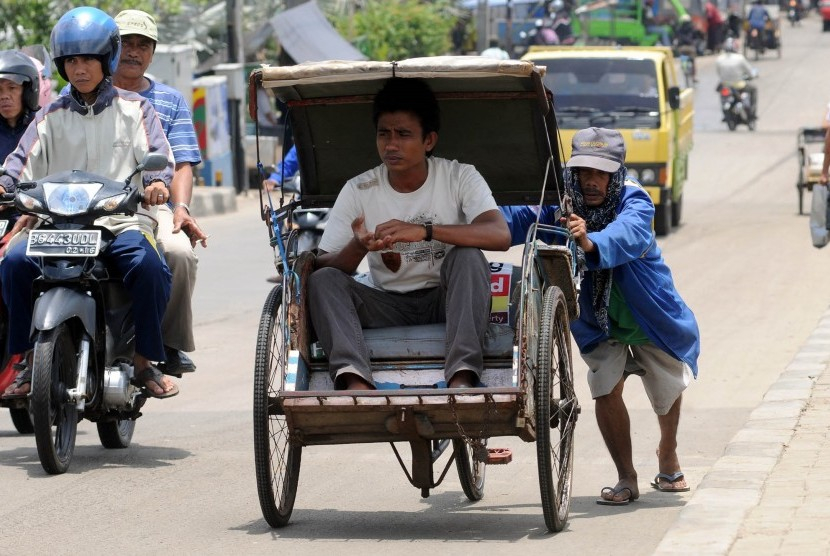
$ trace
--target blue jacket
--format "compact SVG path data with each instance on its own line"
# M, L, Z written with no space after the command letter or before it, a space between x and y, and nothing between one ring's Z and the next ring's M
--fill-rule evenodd
M282 161L277 164L276 171L271 174L268 179L275 181L278 185L282 186L284 178L286 180L292 178L299 168L297 153L295 146L292 146Z
M700 350L698 326L694 315L681 298L674 285L670 270L663 259L651 226L654 213L654 206L648 194L639 184L626 180L618 207L616 219L601 231L588 233L588 237L596 245L596 250L586 255L586 279L593 270L613 268L613 281L620 289L635 319L652 343L688 365L697 377L697 361ZM596 321L591 301L593 297L592 280L583 279L579 296L580 318L571 324L571 331L582 353L588 353L609 336ZM501 208L512 234L512 245L524 244L528 228L536 219L537 207L511 206ZM555 207L543 207L540 221L545 224L555 224L554 217Z
M32 119L35 113L24 108L24 115L18 119L16 126L13 128L9 126L5 118L0 117L0 165L2 165L9 154L14 151Z

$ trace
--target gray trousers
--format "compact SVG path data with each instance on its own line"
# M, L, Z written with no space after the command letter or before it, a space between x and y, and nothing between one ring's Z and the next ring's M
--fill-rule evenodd
M358 282L342 271L329 267L319 269L311 274L308 285L311 320L319 340L328 357L330 371L336 388L342 388L342 374L355 373L373 385L369 353L361 329L428 324L446 322L446 346L445 377L447 381L459 370L471 370L480 377L483 367L483 342L489 318L491 301L489 265L479 248L453 247L442 264L439 286L405 293L396 293L372 288Z

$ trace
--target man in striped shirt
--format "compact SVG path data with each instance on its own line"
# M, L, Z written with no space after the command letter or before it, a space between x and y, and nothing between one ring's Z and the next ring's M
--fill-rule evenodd
M165 373L175 376L195 370L195 364L185 353L196 349L193 336L191 299L195 284L198 259L194 251L197 241L206 247L207 236L200 228L189 212L193 183L192 166L201 163L200 152L189 108L182 94L177 90L147 78L145 73L153 58L158 38L156 22L151 15L139 10L124 10L114 17L121 33L122 49L118 67L114 74L114 86L136 92L150 101L156 110L172 150L175 162L175 172L170 188L170 203L159 207L157 237L173 276L171 295L162 325L167 360L162 369Z

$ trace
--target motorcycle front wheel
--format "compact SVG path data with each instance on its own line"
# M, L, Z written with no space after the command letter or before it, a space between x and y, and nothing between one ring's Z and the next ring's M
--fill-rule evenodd
M68 390L77 386L77 365L76 350L68 326L64 323L51 330L39 332L34 349L32 391L30 399L30 408L39 459L45 471L50 474L62 474L68 470L75 446L78 418L76 404L68 399Z

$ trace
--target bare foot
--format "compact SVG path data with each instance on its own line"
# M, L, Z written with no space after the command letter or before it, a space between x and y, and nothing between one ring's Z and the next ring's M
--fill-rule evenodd
M375 390L375 387L360 376L352 373L347 373L343 375L343 382L346 390Z
M658 458L658 467L660 474L672 477L681 472L681 476L672 481L670 481L662 477L657 477L657 484L661 490L674 490L679 491L688 489L688 485L685 479L682 475L678 457L675 450L660 450L659 448L655 451Z
M615 504L624 504L639 498L639 492L636 479L620 479L614 488L606 487L601 490L601 500L607 502Z
M478 381L478 377L472 370L461 370L454 373L447 385L448 388L472 388Z

